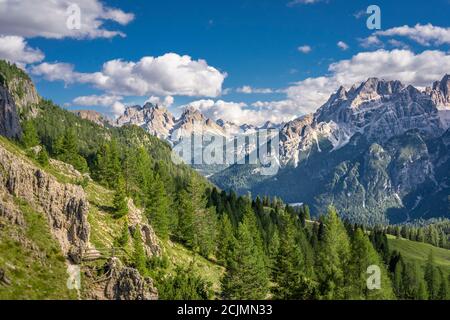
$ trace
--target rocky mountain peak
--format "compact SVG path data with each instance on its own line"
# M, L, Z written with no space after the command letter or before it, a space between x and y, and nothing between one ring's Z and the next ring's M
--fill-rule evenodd
M181 121L189 122L200 121L206 121L206 117L196 108L192 106L189 106L185 108L180 118Z
M446 74L441 81L436 81L433 85L433 90L435 91L439 91L442 95L442 96L447 98L447 100L450 99L450 75L448 74Z
M381 80L377 78L370 78L361 84L354 92L354 101L364 101L377 99L383 96L391 95L399 92L404 89L404 85L399 81L391 81Z

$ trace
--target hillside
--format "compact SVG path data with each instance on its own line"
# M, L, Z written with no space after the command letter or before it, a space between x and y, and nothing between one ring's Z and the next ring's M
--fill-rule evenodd
M75 290L69 290L66 285L71 264L60 248L60 244L54 235L44 212L32 208L36 205L27 198L13 196L11 206L5 206L5 199L11 197L3 192L0 219L0 268L3 272L6 280L0 291L0 299L58 299L101 298L102 296L95 282L102 278L101 268L112 256L112 247L117 251L115 256L120 258L125 264L132 264L134 241L130 240L125 246L118 246L116 240L122 235L124 223L146 225L142 221L142 212L130 201L128 205L130 209L128 217L121 219L112 219L110 211L113 210L112 200L114 192L103 187L90 180L83 183L82 175L70 166L55 160L50 161L51 165L45 169L33 160L28 158L24 151L0 136L0 155L3 151L13 158L15 162L23 162L44 172L57 181L64 184L83 184L88 208L87 216L89 235L89 242L86 247L86 259L81 264L83 290L77 294ZM192 272L202 274L211 285L216 295L220 289L220 280L223 269L180 245L167 241L158 240L153 234L150 252L168 257L167 276L172 276L177 267L192 268ZM22 218L14 218L11 214L15 209ZM6 165L2 160L2 169ZM98 273L93 276L94 269ZM57 175L52 177L52 173Z
M435 265L441 268L448 274L450 274L450 250L436 247L426 243L423 243L400 238L401 239L391 236L388 237L389 245L390 249L399 251L401 253L405 260L419 263L421 266L425 266L426 262L431 251L432 250L435 261Z

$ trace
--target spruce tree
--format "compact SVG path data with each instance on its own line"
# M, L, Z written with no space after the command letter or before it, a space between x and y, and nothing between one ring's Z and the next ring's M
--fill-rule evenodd
M440 283L439 274L437 269L435 266L434 255L432 250L430 250L430 251L427 262L425 268L425 279L427 286L428 295L430 300L436 300L438 297L439 293Z
M128 206L125 189L125 184L123 178L119 178L115 192L113 202L114 212L114 216L116 219L120 219L128 214Z
M348 292L347 294L347 298L354 299L389 299L395 298L392 291L392 286L383 262L367 236L360 228L357 228L354 233L351 248L351 255L348 268L346 283ZM372 289L368 287L367 281L369 276L366 272L370 266L377 266L381 272L380 277L380 288Z
M217 245L217 226L218 228L217 215L215 210L215 206L210 208L205 208L197 211L194 217L194 249L200 253L203 256L207 258L216 251Z
M47 167L49 163L49 157L47 152L44 146L43 146L39 152L36 159L42 166Z
M189 194L186 190L183 189L178 192L177 196L178 212L178 223L176 235L181 242L190 247L194 246L194 236L195 238L194 229L194 216L195 214L194 207Z
M219 233L217 251L217 256L219 263L225 266L229 257L231 257L234 245L236 240L234 236L233 227L229 218L228 214L224 213L219 221L219 227L220 225Z
M265 267L264 258L256 247L249 227L245 222L241 222L238 228L236 243L233 251L227 262L227 270L222 282L222 293L224 298L230 300L256 300L267 298L269 281L265 271Z
M36 146L39 145L40 141L35 127L32 121L25 121L23 125L23 128L22 143L25 148L31 148Z
M438 294L437 299L442 300L448 300L450 299L449 292L449 285L448 280L443 271L441 268L438 269L440 281L440 285Z
M169 219L169 200L168 200L164 185L159 176L160 175L156 175L153 180L150 184L148 190L148 195L146 207L146 213L148 218L156 233L160 238L164 239L168 239L169 235L170 222Z
M327 215L323 220L323 240L320 242L319 251L317 255L317 274L320 286L320 292L323 299L344 299L346 295L346 283L345 279L347 272L347 268L350 256L350 243L345 229L335 209L330 207Z
M281 233L279 249L274 270L274 279L275 285L273 290L275 298L283 300L302 299L312 299L316 297L316 289L317 285L307 265L304 254L299 243L298 233L302 231L296 227L292 218L285 214L283 218L283 222L282 226L283 232Z
M133 254L132 259L134 267L138 270L141 275L146 276L148 272L147 265L147 259L143 245L143 242L141 232L138 227L136 227L133 232Z

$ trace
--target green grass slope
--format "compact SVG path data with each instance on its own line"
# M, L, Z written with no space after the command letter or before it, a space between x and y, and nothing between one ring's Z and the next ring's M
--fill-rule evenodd
M391 236L388 238L390 249L399 251L406 260L418 262L421 265L425 265L431 250L434 256L436 266L440 267L445 272L450 275L450 250L445 249L436 247L426 243L412 241L404 239L398 239Z

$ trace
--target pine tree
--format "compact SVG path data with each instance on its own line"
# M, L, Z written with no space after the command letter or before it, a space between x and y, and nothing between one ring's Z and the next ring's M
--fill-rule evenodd
M125 186L125 184L123 178L120 178L118 182L114 196L113 203L114 211L114 216L116 219L120 219L128 214L128 205L126 197Z
M373 247L369 239L360 228L357 228L354 233L351 249L351 257L349 262L346 283L348 294L347 298L354 299L391 299L394 297L391 284L388 275L381 258ZM370 289L367 284L368 276L367 271L369 266L377 266L381 272L380 277L380 288Z
M147 265L147 259L143 245L143 242L141 232L137 227L133 232L133 247L134 249L132 258L134 267L138 270L141 275L146 276L148 272Z
M212 208L202 209L197 211L194 217L194 246L195 250L199 252L203 256L207 258L216 251L217 243L217 228L218 224L217 219L217 215L214 207L210 207Z
M49 163L49 157L47 152L44 146L43 146L39 152L36 159L42 166L47 167Z
M129 227L127 221L122 228L122 230L119 236L115 241L114 245L117 247L124 247L128 244L129 240Z
M439 268L440 286L438 294L437 299L442 300L448 300L450 299L449 292L449 285L448 280L441 268Z
M22 143L25 148L31 148L36 146L40 144L40 141L35 127L32 121L25 121L23 125L23 128Z
M304 299L312 299L316 297L316 289L317 285L312 275L308 270L307 262L299 244L298 233L302 231L297 229L292 218L284 214L282 227L283 231L281 234L280 243L274 271L274 281L276 284L274 288L274 297L281 300Z
M317 275L319 280L321 297L325 299L344 299L346 295L346 290L345 277L350 255L350 243L345 229L335 209L330 207L328 213L323 222L323 239L320 243L319 250L317 257Z
M235 246L233 251L227 262L227 271L222 282L222 294L225 299L234 300L257 300L266 298L268 293L268 286L269 282L265 270L264 259L256 247L254 241L253 237L248 226L243 222L238 226L237 238Z
M191 248L194 244L194 236L195 238L194 229L194 217L195 213L193 204L187 191L183 189L177 193L178 215L178 224L176 233L179 240Z
M219 225L220 225L218 241L217 254L218 262L225 266L226 266L227 260L232 254L233 249L236 240L234 236L233 227L229 218L228 214L224 213L219 221Z
M165 188L163 183L158 175L156 175L153 180L150 184L148 190L148 196L147 200L146 213L149 220L151 224L154 228L157 235L163 239L168 239L169 235L170 222L169 219L169 202Z
M435 300L438 298L439 292L440 283L439 274L437 269L435 266L434 255L432 250L430 250L430 251L427 262L425 268L425 279L427 286L428 295L430 300Z
M270 269L272 274L276 273L275 272L277 260L278 255L279 255L281 243L278 229L276 228L273 232L270 238L268 248L269 267Z
M121 177L122 171L118 146L116 139L112 139L109 146L109 152L107 155L107 164L106 171L107 179L109 187L114 188L117 186ZM125 189L125 184L124 187Z

